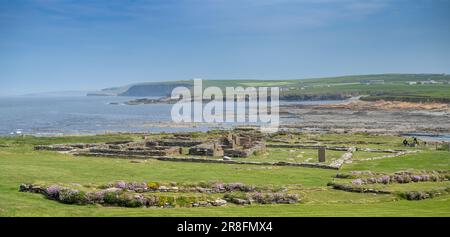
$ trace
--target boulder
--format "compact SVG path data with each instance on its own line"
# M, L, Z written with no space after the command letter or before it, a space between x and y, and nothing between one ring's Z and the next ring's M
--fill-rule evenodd
M19 191L22 192L26 192L30 191L31 188L31 184L21 184L19 187Z
M226 204L228 202L222 199L219 198L214 201L212 203L213 206L222 206Z
M161 192L165 192L170 191L168 190L170 189L165 186L161 186L157 189Z

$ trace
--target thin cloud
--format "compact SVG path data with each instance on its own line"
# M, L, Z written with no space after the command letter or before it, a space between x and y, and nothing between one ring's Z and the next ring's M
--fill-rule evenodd
M381 11L387 7L389 1L385 0L251 0L227 1L223 0L201 1L195 0L173 1L153 1L141 0L126 3L122 1L78 1L34 0L36 7L47 15L70 21L76 21L92 23L99 22L106 22L135 21L145 23L172 23L174 27L182 25L187 27L222 31L226 32L233 31L274 31L294 30L299 28L327 26L341 20L351 20L355 17L365 17L377 12Z

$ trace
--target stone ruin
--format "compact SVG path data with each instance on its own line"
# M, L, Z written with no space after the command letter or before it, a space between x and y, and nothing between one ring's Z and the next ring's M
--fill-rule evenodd
M199 145L192 147L189 150L189 155L209 156L222 156L224 155L224 151L220 145L216 142L213 142L209 143L203 143Z
M78 155L112 156L116 155L123 156L173 156L182 154L182 150L181 147L189 147L201 144L202 141L189 140L183 139L175 139L178 137L174 137L174 139L170 139L154 141L135 142L133 141L122 141L102 143L84 144L66 144L44 145L39 145L34 147L35 150L48 150L64 152L69 152Z
M189 148L188 155L199 156L220 157L224 156L233 157L246 157L250 156L256 152L265 151L266 147L263 134L253 131L232 131L223 136L201 140L194 140L190 134L175 134L169 137L151 140L150 136L144 136L142 141L121 141L102 143L89 143L42 145L35 146L34 150L48 150L64 152L68 152L77 155L106 156L146 157L163 157L177 156L183 154L182 146Z
M216 140L211 142L207 142L193 147L189 149L189 155L210 156L218 156L241 157L246 157L250 156L256 152L265 151L266 147L263 138L264 137L257 133L242 133L244 132L236 133L230 133Z
M101 154L112 155L147 156L160 156L177 155L181 153L179 147L173 146L147 146L147 144L139 143L126 143L128 144L116 145L110 145L104 146L100 145L96 147L88 149L88 153Z

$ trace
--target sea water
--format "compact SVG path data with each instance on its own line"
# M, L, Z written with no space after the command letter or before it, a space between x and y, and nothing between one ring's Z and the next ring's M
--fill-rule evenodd
M0 136L5 135L10 135L31 134L41 136L61 135L72 134L99 134L107 132L158 132L203 131L217 127L202 125L193 127L191 126L170 126L172 104L152 104L126 105L125 102L136 99L136 97L94 96L58 97L16 96L18 97L0 97ZM296 102L280 102L281 105L286 103L311 104L337 103L341 101L298 101ZM158 126L158 122L166 122L165 126Z

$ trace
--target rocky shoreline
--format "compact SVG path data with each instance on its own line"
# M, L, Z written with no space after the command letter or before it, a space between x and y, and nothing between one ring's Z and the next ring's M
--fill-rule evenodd
M289 102L312 101L319 101L332 100L336 101L347 100L352 97L344 95L338 94L328 94L326 95L290 95L280 96L280 102ZM152 104L173 104L179 101L179 99L173 99L170 97L162 97L158 98L140 98L128 101L123 104L129 105ZM212 100L204 99L203 98L203 102L206 103L210 102ZM112 102L109 104L116 104L118 103Z

